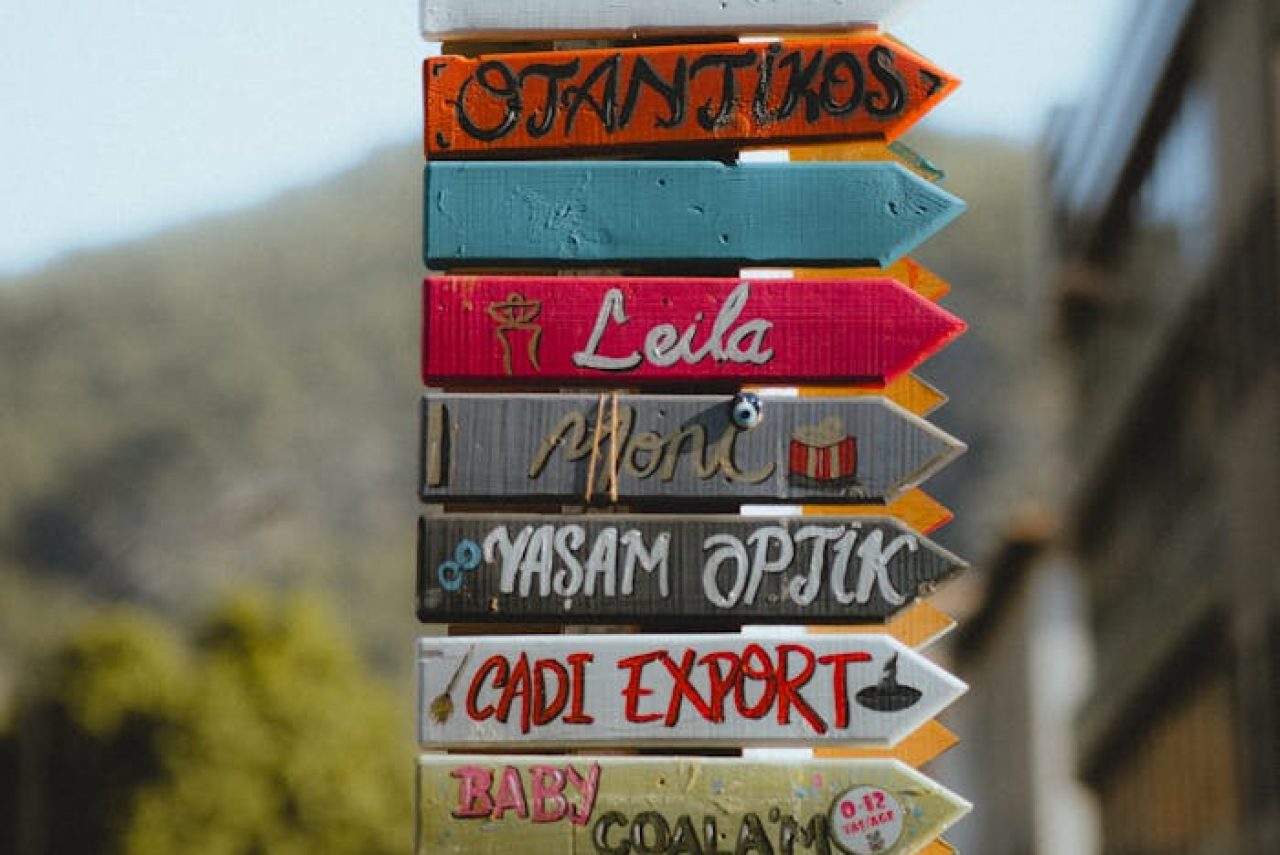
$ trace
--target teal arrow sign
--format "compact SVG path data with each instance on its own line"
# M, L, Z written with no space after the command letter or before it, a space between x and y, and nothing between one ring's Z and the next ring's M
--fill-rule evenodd
M899 259L962 213L964 202L893 162L722 163L714 161L610 161L456 162L431 162L425 167L424 253L427 266L436 269L507 265L589 266L682 262L698 262L752 266L887 266Z

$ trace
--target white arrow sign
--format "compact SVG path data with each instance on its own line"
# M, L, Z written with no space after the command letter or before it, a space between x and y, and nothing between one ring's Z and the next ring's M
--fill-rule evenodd
M570 37L623 37L666 34L777 34L791 32L846 31L860 25L881 23L901 13L913 0L709 0L421 0L421 30L428 40L482 40L529 41Z
M819 743L893 745L943 710L966 690L966 685L888 635L850 634L800 637L775 632L758 635L593 635L526 638L426 638L419 640L419 740L424 748L680 745L797 746Z

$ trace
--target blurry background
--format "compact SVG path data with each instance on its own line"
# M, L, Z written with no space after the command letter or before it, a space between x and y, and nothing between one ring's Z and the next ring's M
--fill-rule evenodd
M280 0L272 4L13 0L0 13L0 663L0 852L406 852L411 838L413 530L420 246L419 41L415 4ZM965 741L927 770L977 805L948 837L962 852L1169 855L1280 852L1280 388L1277 384L1277 8L1271 0L921 0L891 31L966 83L907 140L940 168L971 210L918 256L955 287L945 304L971 323L971 333L920 371L953 399L933 419L972 450L925 487L958 515L936 538L976 564L937 601L964 621L938 654L974 687L946 720Z

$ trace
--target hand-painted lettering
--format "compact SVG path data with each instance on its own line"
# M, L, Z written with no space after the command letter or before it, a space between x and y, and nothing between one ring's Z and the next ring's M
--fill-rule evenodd
M739 364L764 365L772 360L775 352L765 347L765 339L773 325L762 319L753 319L735 327L750 297L750 285L744 281L734 289L721 307L705 340L695 348L695 343L704 315L700 311L694 315L694 322L680 332L674 324L656 324L644 335L643 354L638 349L618 357L602 353L601 349L611 323L620 327L628 323L623 292L615 288L606 292L585 348L573 354L572 361L577 367L603 371L625 371L634 369L645 362L658 367L672 367L680 361L694 366L709 358L716 363L730 362Z
M593 764L583 773L571 764L563 766L534 765L528 771L528 781L522 768L510 765L494 768L473 765L458 767L449 774L459 782L457 806L449 813L456 819L500 820L516 818L538 823L567 821L574 826L585 827L592 817L600 780L601 770L598 764Z

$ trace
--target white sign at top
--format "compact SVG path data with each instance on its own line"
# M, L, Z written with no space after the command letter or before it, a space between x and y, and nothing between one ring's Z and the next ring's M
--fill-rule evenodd
M915 0L421 0L421 31L428 40L486 40L535 41L560 38L625 38L650 35L695 34L733 35L833 31L845 31L858 26L881 24L900 13Z

